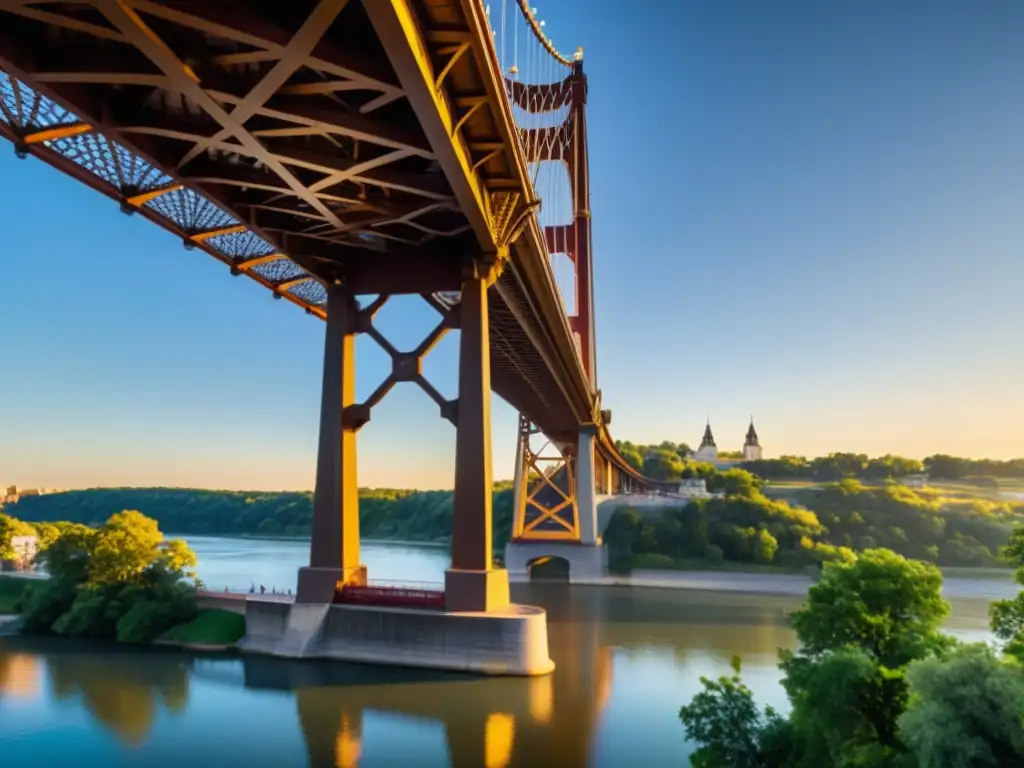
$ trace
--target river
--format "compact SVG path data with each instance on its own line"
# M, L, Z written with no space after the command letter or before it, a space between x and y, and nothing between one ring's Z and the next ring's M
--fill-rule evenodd
M801 603L798 596L717 590L513 584L513 599L545 606L549 615L549 640L557 671L544 678L474 678L454 674L321 662L295 662L264 658L193 654L161 649L129 649L46 638L0 637L0 762L5 768L46 765L165 766L470 766L681 766L689 753L677 711L699 688L699 678L727 673L732 656L742 657L744 679L761 702L787 709L776 666L776 650L796 645L785 616ZM309 556L306 542L188 537L200 560L199 575L209 588L246 591L253 585L280 590L294 589L296 570ZM446 549L364 542L364 560L372 577L421 582L440 582L449 559ZM988 639L986 594L1007 595L1008 583L973 581L973 589L951 599L954 611L946 628L963 639Z

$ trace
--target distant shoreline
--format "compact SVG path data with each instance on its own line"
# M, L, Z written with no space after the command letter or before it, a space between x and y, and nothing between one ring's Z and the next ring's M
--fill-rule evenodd
M310 542L310 535L287 535L235 534L180 532L164 533L166 538L186 538L199 536L209 538L236 539L247 539L265 541L298 542ZM449 548L450 543L446 541L420 541L366 537L361 539L362 542L372 544L389 544L399 546L406 546L440 548Z

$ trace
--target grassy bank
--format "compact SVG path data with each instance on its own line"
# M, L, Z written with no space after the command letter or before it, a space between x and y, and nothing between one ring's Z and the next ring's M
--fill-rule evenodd
M171 628L156 641L163 644L203 647L217 647L234 646L245 633L245 616L227 611L214 609L201 611L193 620ZM21 603L26 592L37 588L46 581L42 579L28 579L11 575L0 575L0 615L18 613Z
M196 618L189 622L174 627L160 637L158 642L187 646L209 646L222 647L235 645L245 633L246 624L243 616L233 612L217 609L201 611Z

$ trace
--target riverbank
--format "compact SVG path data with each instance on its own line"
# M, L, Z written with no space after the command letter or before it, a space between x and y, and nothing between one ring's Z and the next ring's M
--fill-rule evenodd
M806 575L778 573L743 573L723 571L686 571L637 569L628 575L609 575L601 578L572 582L579 585L593 586L690 590L708 592L723 592L754 595L780 595L803 597L815 582L814 578ZM1004 579L997 578L987 579L972 577L944 576L943 593L945 597L956 599L1009 599L1016 595L1018 588L1009 575ZM529 580L522 578L512 580L518 583Z
M414 540L388 539L365 537L361 541L368 544L440 548L448 548L451 540ZM266 541L309 542L311 538L307 535L297 536L248 534L242 534L237 536L229 534L202 534L211 538L219 538L232 539L236 538ZM167 538L186 538L195 534L177 533L179 534L167 534Z
M153 641L151 645L174 646L190 650L211 651L232 650L245 633L245 622L244 613L218 608L203 608L201 601L204 593L196 593L200 606L198 613L191 621L175 626ZM0 575L0 630L21 618L17 611L26 589L45 580L46 576L22 572L13 572Z
M291 542L303 542L308 543L310 539L309 535L245 534L228 534L206 533L201 534L182 532L172 532L164 534L167 539L181 538L186 540L200 536L204 538L219 539ZM367 544L391 545L398 546L438 548L448 548L451 540L411 540L365 537L360 540Z

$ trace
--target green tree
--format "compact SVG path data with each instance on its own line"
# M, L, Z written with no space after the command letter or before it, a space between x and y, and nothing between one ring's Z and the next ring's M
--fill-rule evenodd
M169 572L179 574L184 577L194 579L197 562L197 558L194 552L183 539L172 539L166 541L157 559L158 563Z
M733 674L713 680L705 677L699 678L703 688L690 703L680 708L679 717L684 726L687 737L699 746L691 758L692 765L698 768L761 768L766 765L763 755L762 738L769 727L775 727L779 716L769 707L762 713L756 705L751 690L741 682L741 663L739 657L733 657L732 662Z
M41 553L41 561L50 574L52 580L74 586L83 583L87 578L90 559L97 533L96 531L84 525L76 524L67 524L59 527L61 531L60 537Z
M61 534L61 530L58 526L48 523L36 523L33 527L38 538L38 547L39 551L45 550L59 538Z
M940 636L939 625L949 608L941 597L941 577L935 566L907 560L886 550L870 550L854 562L826 564L820 582L812 587L803 608L792 617L801 647L798 652L780 652L780 667L785 674L783 684L793 709L786 721L769 712L762 718L736 670L733 677L714 681L702 680L704 690L679 712L689 737L699 744L691 763L709 768L737 765L796 768L916 768L916 761L901 741L897 724L908 703L906 665L947 650L953 642Z
M138 580L144 571L161 557L160 548L163 538L156 521L135 510L127 510L111 516L97 532L91 555L88 574L88 583L92 586L129 583Z
M753 557L755 562L766 564L771 563L778 548L778 541L765 529L763 528L758 531L754 540L754 546Z
M890 668L898 668L912 661L949 647L950 641L939 632L939 626L949 612L949 604L941 597L942 575L934 565L906 559L888 549L865 550L853 563L833 563L825 566L822 577L809 591L805 607L791 616L801 644L801 655L813 658L845 646L858 647L876 662Z
M1000 661L990 648L982 644L962 646L945 659L934 658L912 663L907 669L910 696L907 711L898 719L900 736L916 759L920 768L995 768L1024 765L1024 668L1018 664Z
M32 527L13 517L4 513L0 513L0 560L9 559L15 559L16 553L12 544L12 539L16 536L27 535L31 535L35 533Z
M810 589L805 607L791 617L801 646L797 652L782 651L780 665L786 676L782 682L794 707L791 717L801 762L797 765L812 767L843 764L842 760L858 755L870 763L902 761L904 749L898 737L896 722L907 702L906 667L910 662L949 650L953 642L938 630L950 607L941 596L942 574L931 564L908 560L888 550L868 550L852 563L826 563L821 580Z
M49 632L75 637L91 637L115 639L122 642L149 642L173 626L191 620L196 615L195 585L183 582L183 578L192 578L196 560L194 552L181 540L164 541L156 522L136 511L125 511L112 515L98 530L75 524L55 524L60 535L41 555L52 577L44 587L33 591L22 611L26 631L41 633Z
M1015 598L995 601L990 604L991 625L994 632L1005 644L1006 652L1024 662L1024 589ZM1024 524L1014 530L1009 543L1002 552L1004 559L1017 567L1014 576L1017 584L1024 588Z

